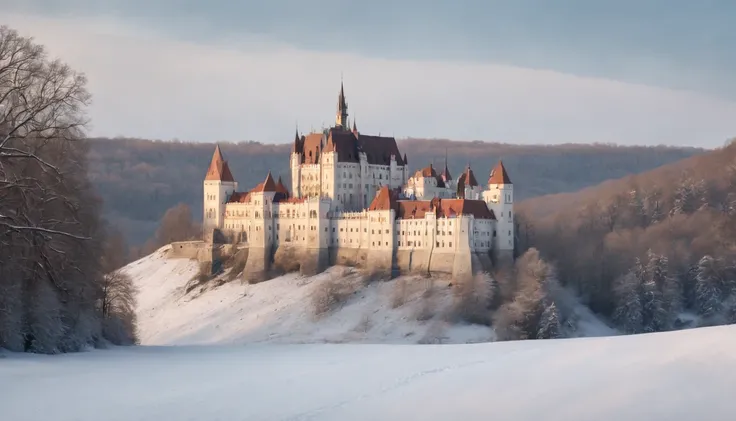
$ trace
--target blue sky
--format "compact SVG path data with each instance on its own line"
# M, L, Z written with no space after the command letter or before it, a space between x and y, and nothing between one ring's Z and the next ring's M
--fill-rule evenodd
M0 0L0 10L9 20L0 19L49 46L49 50L88 74L95 103L90 111L94 121L91 133L197 140L237 140L286 141L297 123L305 130L332 122L340 73L344 74L349 104L362 129L400 136L442 137L523 143L602 142L718 146L736 132L736 1L593 1L587 0L515 1L389 1L281 0L255 1L91 0ZM143 57L151 68L125 69Z

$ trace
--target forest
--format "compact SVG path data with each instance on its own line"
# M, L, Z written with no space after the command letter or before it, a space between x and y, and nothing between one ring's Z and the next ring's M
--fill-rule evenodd
M565 286L576 292L591 309L628 333L655 332L694 326L703 326L736 322L736 167L736 142L731 142L722 148L650 171L606 182L598 186L570 194L552 195L527 200L517 207L517 224L518 254L530 248L537 250L542 258L554 266L555 277Z
M551 146L537 145L528 146L482 142L462 142L439 139L399 139L399 147L407 156L412 172L428 165L444 166L446 156L451 173L456 176L470 163L480 183L484 183L491 168L501 158L517 186L517 200L548 194L571 192L594 185L606 180L644 171L705 152L699 148L651 147L636 146L628 147L602 144L582 145L576 144ZM180 203L188 204L195 219L201 221L202 205L202 180L214 149L214 143L92 138L89 142L89 177L103 199L105 217L126 234L128 241L137 247L151 239L160 220L166 211ZM262 144L254 141L235 143L222 142L221 147L241 190L246 190L261 182L269 170L276 176L282 176L285 183L290 184L289 154L291 149L286 135L285 143L277 145Z

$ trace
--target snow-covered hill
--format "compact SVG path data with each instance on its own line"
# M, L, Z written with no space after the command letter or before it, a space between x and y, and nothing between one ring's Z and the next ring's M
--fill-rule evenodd
M349 268L335 267L320 275L309 277L290 274L255 285L244 285L236 280L200 293L197 289L185 294L185 285L196 276L199 265L193 260L164 258L165 248L149 256L130 264L124 269L134 280L139 290L139 326L141 342L145 345L229 344L238 343L347 343L464 343L493 341L493 330L487 326L447 323L444 316L453 302L447 279L435 279L431 302L421 296L429 281L420 277L404 277L390 281L374 283L360 288L339 308L320 317L314 317L310 298L321 285L333 279L351 278ZM581 305L578 309L580 336L597 336L614 334ZM406 303L393 309L393 299L402 283L406 290Z
M576 339L508 342L462 345L361 345L347 344L136 347L54 356L15 354L0 359L0 419L16 421L52 420L56 421L265 420L352 420L411 420L434 421L458 420L571 421L653 421L732 420L734 409L732 394L736 387L736 326L726 326L657 334Z

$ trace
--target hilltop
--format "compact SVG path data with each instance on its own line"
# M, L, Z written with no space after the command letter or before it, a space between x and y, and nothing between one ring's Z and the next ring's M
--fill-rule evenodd
M138 312L139 336L143 345L181 345L265 343L469 343L494 341L496 337L492 328L482 325L448 321L446 315L451 311L453 300L449 278L404 276L392 280L365 284L352 268L332 267L322 274L310 277L288 274L254 285L244 284L229 277L227 272L201 286L193 287L200 265L194 260L166 258L167 246L148 256L131 263L121 270L133 279L139 291ZM315 315L313 297L332 280L351 287L351 293L332 311ZM573 305L577 323L577 331L568 332L568 336L599 336L616 334L581 305ZM425 292L429 287L432 291L431 296Z
M440 139L399 139L399 149L407 155L410 169L417 170L432 162L436 165L443 165L446 154L451 171L456 177L469 162L484 183L492 164L502 158L517 187L517 200L547 194L574 191L606 180L644 171L704 152L699 148L649 147L629 147L606 145L583 145L527 146L480 142L457 142ZM99 139L90 139L89 164L89 176L103 200L106 219L126 233L128 241L133 245L140 245L151 237L166 210L181 202L191 207L194 217L200 220L202 212L202 181L214 148L213 143L170 142L135 139ZM270 145L253 142L222 143L222 149L234 175L244 189L255 186L269 170L276 176L282 175L285 183L290 184L289 156L291 144Z

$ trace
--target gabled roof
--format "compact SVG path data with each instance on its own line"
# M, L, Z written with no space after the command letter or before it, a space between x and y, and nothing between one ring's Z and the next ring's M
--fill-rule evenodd
M439 216L450 217L458 215L472 215L477 219L496 219L495 214L490 210L485 202L481 200L457 199L441 199L439 202Z
M463 173L462 173L458 179L459 184L461 183L468 186L473 187L479 186L479 185L469 165Z
M264 182L258 184L255 188L250 191L250 193L276 192L276 184L274 181L270 171L269 171L266 178Z
M488 184L512 184L511 180L501 160L500 159L498 163L491 172L489 177Z
M233 192L229 197L227 201L229 203L245 203L250 202L250 198L249 193L243 192Z
M390 165L392 156L394 157L398 166L406 165L405 155L401 156L396 140L392 137L373 136L361 134L357 130L349 131L339 128L333 127L322 133L312 133L302 137L298 142L295 138L292 148L292 152L302 153L302 164L319 164L320 156L324 152L337 152L337 162L359 163L360 153L365 153L368 163L372 165Z
M389 189L388 186L383 186L378 192L376 196L371 203L368 210L373 211L388 210L392 209L397 210L397 206L396 193Z
M216 146L210 165L206 174L205 180L217 180L225 182L233 182L235 181L227 163L224 159L218 144Z

